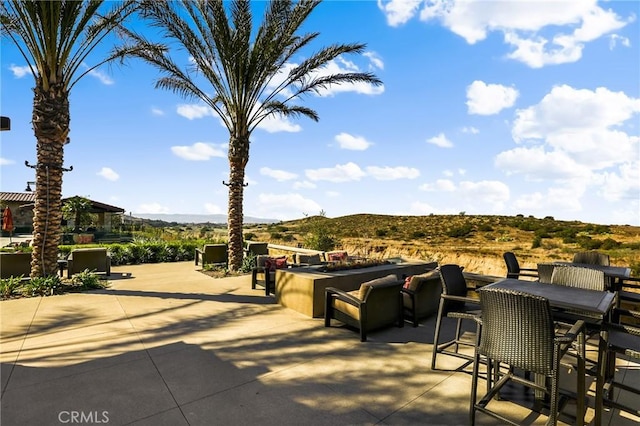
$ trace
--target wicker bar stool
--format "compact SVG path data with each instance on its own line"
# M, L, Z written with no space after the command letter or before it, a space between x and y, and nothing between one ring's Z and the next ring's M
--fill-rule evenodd
M459 265L448 264L440 266L440 273L442 284L442 292L440 299L435 328L431 368L436 371L436 359L438 354L444 354L467 360L459 369L463 368L472 363L473 359L472 355L460 352L461 347L475 347L473 340L462 340L462 320L468 320L473 321L480 313L478 299L469 297L465 278ZM439 343L443 318L452 318L457 321L454 338L444 343Z
M584 323L579 319L566 334L556 335L552 310L546 298L512 290L487 287L479 290L482 315L476 320L481 323L479 336L475 351L470 406L470 424L475 424L476 411L479 411L508 424L515 425L519 423L489 409L488 405L494 397L498 397L501 388L510 381L550 395L550 404L548 425L557 425L559 406L559 376L562 357L584 331ZM481 399L477 402L477 389L481 357L486 357L489 362L503 364L508 367L506 372L501 371L499 378ZM580 356L577 369L577 409L576 424L583 425L585 388L584 373L584 359ZM514 374L517 369L543 376L549 380L549 387Z

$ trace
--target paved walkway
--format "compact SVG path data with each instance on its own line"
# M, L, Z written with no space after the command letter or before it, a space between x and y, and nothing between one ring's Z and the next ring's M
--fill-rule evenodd
M433 331L433 318L417 327L393 328L370 334L368 342L360 343L356 332L340 327L324 328L322 319L312 319L273 303L273 299L250 287L249 276L215 279L197 272L191 262L114 267L109 290L49 297L1 301L1 426L76 424L140 425L396 425L467 425L470 374L429 370ZM546 418L514 404L498 402L524 424L543 424ZM638 424L616 414L611 425ZM441 367L453 367L457 362L442 356ZM478 424L495 424L481 415ZM588 410L587 419L593 418L593 410Z

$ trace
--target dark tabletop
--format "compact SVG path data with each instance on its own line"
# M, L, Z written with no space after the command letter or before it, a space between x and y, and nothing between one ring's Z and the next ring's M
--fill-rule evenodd
M610 266L590 264L567 262L555 261L553 264L588 268L603 271L606 276L614 278L628 278L630 275L630 268L617 266Z
M547 298L551 306L555 308L568 309L585 311L604 316L612 308L615 297L615 293L604 291L596 291L566 286L514 279L505 279L498 282L488 285L482 288L502 288L520 291Z

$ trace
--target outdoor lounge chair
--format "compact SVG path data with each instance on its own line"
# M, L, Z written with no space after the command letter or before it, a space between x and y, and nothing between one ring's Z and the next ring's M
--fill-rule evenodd
M107 276L111 275L110 273L111 263L111 259L107 252L107 248L87 248L85 249L78 249L72 250L67 259L67 275L69 279L75 274L88 270L95 273L101 273Z
M425 318L437 313L442 289L440 274L438 270L434 270L426 273L409 277L402 289L402 293L404 312L405 318L411 321L414 327L417 327L420 319Z
M569 331L563 334L556 334L554 327L554 317L548 299L522 292L506 289L486 287L480 290L481 317L476 317L479 324L478 342L475 348L470 410L470 425L475 424L476 410L500 420L501 424L521 424L489 409L491 399L498 396L502 387L510 382L519 384L550 395L548 426L557 424L559 408L559 378L562 357L583 332L585 324L579 320L572 325ZM508 367L508 371L501 370L498 381L492 382L486 394L478 401L477 395L480 362L490 365L501 365ZM584 424L585 400L584 358L580 356L575 376L577 393L575 424L580 425ZM515 374L515 368L550 380L550 386L546 386L519 376Z
M255 242L247 241L244 251L246 256L250 256L267 255L269 254L268 243L264 242Z
M294 264L299 266L320 265L324 263L320 254L314 254L294 253L293 258Z
M276 269L282 269L290 266L287 262L286 256L283 256L275 258L267 255L258 255L256 258L256 266L252 270L251 288L254 289L258 286L265 288L265 295L275 294L275 277Z
M0 278L4 279L6 278L23 276L23 278L29 278L31 267L31 260L32 254L29 252L0 252Z
M325 288L325 327L329 327L333 318L349 326L359 329L361 342L366 342L368 332L394 324L400 327L404 326L403 312L401 294L402 282L393 273L384 277L372 280L361 284L358 290L348 292L332 287Z
M199 262L203 267L207 264L226 265L228 260L228 251L227 244L205 244L203 249L195 248L195 265L197 266Z

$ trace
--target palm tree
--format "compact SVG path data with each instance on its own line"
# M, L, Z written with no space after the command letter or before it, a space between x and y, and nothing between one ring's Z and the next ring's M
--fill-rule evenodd
M37 164L33 167L36 172L36 184L33 226L33 247L31 277L45 276L56 274L58 247L61 238L62 206L61 200L63 165L64 145L69 142L70 122L69 94L76 82L95 68L126 53L123 49L113 52L93 66L88 66L84 63L88 56L127 16L131 15L137 6L136 2L128 1L116 3L110 2L111 8L104 11L102 0L86 1L61 0L57 1L10 0L0 3L0 21L3 35L9 38L17 47L29 66L35 80L32 123L37 143Z
M90 224L92 220L91 210L92 206L92 202L88 199L80 196L76 196L68 199L63 203L62 210L63 216L67 219L73 219L74 227L73 233L80 233L80 227L84 224Z
M144 47L137 50L137 56L158 68L165 75L156 81L156 88L168 89L184 97L200 99L217 113L229 132L228 162L229 170L228 193L228 225L229 269L233 271L241 267L243 255L243 196L245 168L249 159L250 139L253 130L266 118L275 115L287 117L305 116L317 122L318 116L314 110L300 105L291 104L306 94L318 93L332 85L361 82L378 85L382 82L371 73L342 73L323 75L321 71L331 61L344 54L364 52L365 44L337 44L322 48L286 72L293 58L318 37L318 32L298 34L302 25L320 2L316 0L276 0L268 3L262 23L254 30L250 0L234 0L230 2L219 0L182 0L169 2L145 1L142 15L163 32L166 38L174 41L189 54L193 62L182 67L170 57L168 47L160 43L153 43L140 34L125 30L135 46ZM196 75L202 75L210 87L200 87L193 81Z

